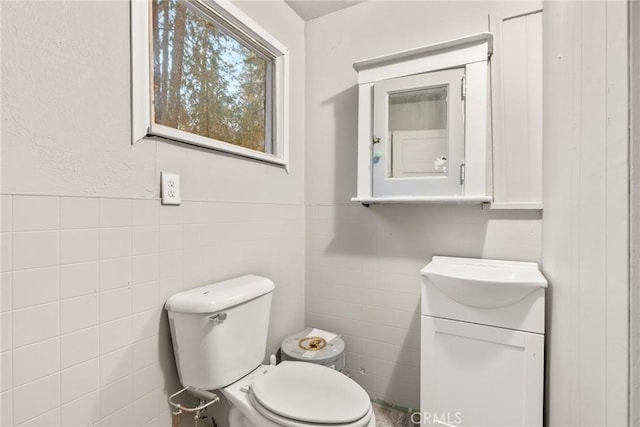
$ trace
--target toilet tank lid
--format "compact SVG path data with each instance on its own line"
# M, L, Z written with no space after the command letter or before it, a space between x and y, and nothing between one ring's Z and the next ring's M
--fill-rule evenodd
M243 276L207 285L175 294L168 298L165 307L166 311L185 313L211 313L230 308L272 292L274 289L274 283L269 279L260 276L252 275Z

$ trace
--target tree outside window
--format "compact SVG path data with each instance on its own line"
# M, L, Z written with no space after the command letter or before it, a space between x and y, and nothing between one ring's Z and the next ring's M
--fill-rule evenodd
M266 122L275 116L270 110L272 93L273 59L261 48L238 36L224 26L223 21L218 22L187 1L175 0L153 0L151 12L153 53L152 92L152 121L160 125L265 153L273 153L273 126Z

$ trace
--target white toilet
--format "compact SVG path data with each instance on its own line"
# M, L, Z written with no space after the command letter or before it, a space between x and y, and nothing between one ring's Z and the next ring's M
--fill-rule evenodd
M220 390L232 404L229 421L231 427L274 426L308 427L315 426L373 427L376 423L369 397L364 389L351 379L333 369L310 363L287 361L275 366L262 364L265 354L271 302L274 285L271 280L257 276L243 276L237 278L193 289L173 295L166 302L178 372L182 385L207 390Z

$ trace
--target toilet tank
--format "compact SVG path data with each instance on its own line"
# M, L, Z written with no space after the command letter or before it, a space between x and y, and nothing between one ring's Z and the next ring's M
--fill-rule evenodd
M172 295L165 304L168 315L177 368L182 385L207 390L223 388L248 374L262 363L265 355L268 328L272 295L274 285L271 280L260 276L248 275L200 287Z

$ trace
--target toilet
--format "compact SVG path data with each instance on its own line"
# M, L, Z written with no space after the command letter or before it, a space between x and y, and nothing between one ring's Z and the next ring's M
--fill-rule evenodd
M270 279L253 275L248 275L189 290L171 296L166 303L177 368L182 385L205 390L218 390L230 401L229 427L259 427L276 426L305 427L315 426L374 427L376 422L369 396L363 388L350 378L332 369L320 365L295 361L286 361L276 365L262 365L265 354L271 303L274 284Z

